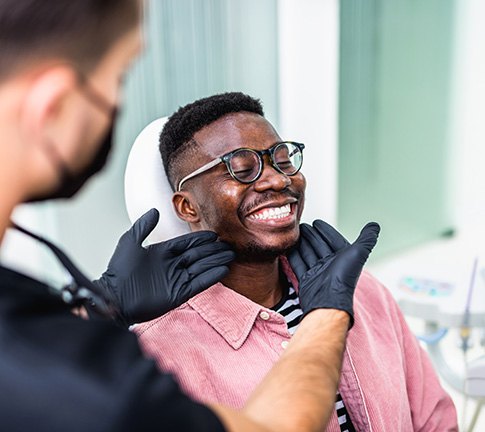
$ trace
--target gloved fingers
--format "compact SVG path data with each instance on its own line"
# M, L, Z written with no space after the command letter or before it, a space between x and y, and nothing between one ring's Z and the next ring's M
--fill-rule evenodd
M194 277L187 285L183 293L184 301L186 301L195 295L201 292L215 284L221 281L224 277L228 275L229 271L229 267L227 266L221 265L217 267L213 267L202 273Z
M333 251L322 237L318 233L315 229L310 226L306 224L302 224L300 227L300 233L301 237L306 239L311 245L317 255L319 259L325 258L333 253Z
M377 243L378 238L380 231L380 226L375 222L370 222L365 225L361 231L358 237L354 243L363 246L369 254Z
M188 274L191 279L198 275L202 274L211 269L221 266L225 266L232 262L235 258L235 253L231 250L223 250L198 259L191 264L186 266Z
M217 241L217 234L211 231L199 231L197 232L189 233L166 241L157 245L165 251L169 251L173 254L178 254L182 253L191 248L204 244Z
M181 267L185 268L190 266L195 263L196 263L202 259L214 257L216 255L220 253L226 252L230 252L230 256L234 257L234 252L233 254L231 247L227 243L219 241L215 241L210 243L204 244L190 248L183 252L177 260L177 267Z
M303 235L300 239L300 243L299 247L300 255L303 260L308 268L312 268L317 262L320 258L315 251L312 245Z
M124 311L123 316L124 320L130 325L135 323L139 323L149 321L162 315L171 310L163 305L158 305L155 303L148 305L145 303L139 303L130 307L130 313Z
M341 274L346 276L351 279L357 280L372 250L376 243L380 229L379 225L376 223L368 223L362 230L358 238L350 247L345 249L342 254L342 260L340 260L341 268Z
M350 245L350 244L337 230L327 223L321 220L316 220L313 222L313 226L334 252L336 252Z
M128 239L140 246L145 239L153 230L157 224L159 220L159 213L156 208L152 208L135 221L131 228L121 237L120 242Z
M290 265L298 280L301 281L303 276L307 271L308 267L305 262L301 256L298 247L289 252L287 256Z

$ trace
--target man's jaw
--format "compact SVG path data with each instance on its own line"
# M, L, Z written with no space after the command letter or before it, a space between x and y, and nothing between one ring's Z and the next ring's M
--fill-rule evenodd
M236 261L249 262L269 262L275 260L292 248L298 239L298 227L300 215L299 206L299 201L294 198L285 198L284 202L266 202L253 209L244 217L243 222L247 230L251 232L254 239L244 246L244 249L236 248L236 252L237 256Z
M285 255L293 247L295 242L293 242L283 245L275 246L261 245L254 241L247 244L242 248L238 247L234 248L236 255L235 263L249 263L253 264L264 265L278 260L280 256Z

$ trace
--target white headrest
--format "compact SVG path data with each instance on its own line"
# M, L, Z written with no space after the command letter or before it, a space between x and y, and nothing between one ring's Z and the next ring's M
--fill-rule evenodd
M168 182L158 148L160 133L167 119L165 116L148 124L137 137L133 145L128 158L125 174L125 201L127 212L132 223L147 211L154 207L158 209L160 213L159 223L147 239L147 243L155 243L190 232L189 226L178 218L173 208L171 199L173 192Z

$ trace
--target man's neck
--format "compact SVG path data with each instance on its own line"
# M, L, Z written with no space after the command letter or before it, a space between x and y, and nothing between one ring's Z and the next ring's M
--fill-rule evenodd
M229 275L222 281L223 284L242 295L263 306L271 308L281 300L284 291L283 290L285 282L280 273L279 261L277 258L271 262L238 262L237 260L231 264Z
M2 143L0 144L0 246L7 229L10 225L11 216L14 209L22 200L22 188L21 173L15 171L17 170L21 170L21 168L12 163L9 152L3 151L4 150L1 146L9 142L7 137L5 142L1 136ZM0 125L0 131L2 130Z
M9 187L8 182L4 181L4 177L0 175L0 245L7 229L9 227L11 215L14 209L17 204L17 199L15 199L15 195Z
M19 140L19 133L15 127L16 121L16 114L18 110L14 104L8 104L12 99L10 94L15 91L10 92L4 88L0 92L0 200L0 245L10 222L11 216L14 209L22 200L25 183L24 177L28 175L29 169L25 167L25 161L20 159L18 149L23 148Z

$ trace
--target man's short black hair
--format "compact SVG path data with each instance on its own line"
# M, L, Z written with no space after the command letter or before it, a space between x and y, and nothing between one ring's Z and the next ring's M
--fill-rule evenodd
M264 116L263 108L260 101L240 92L229 92L200 99L196 101L178 109L168 120L160 134L159 147L166 174L173 190L175 190L175 183L177 179L177 162L181 160L188 150L196 144L193 139L194 134L204 127L229 114L243 111L253 113Z
M52 59L69 62L81 72L87 72L95 66L115 41L138 23L140 18L140 0L0 0L0 82L14 74L20 69L40 61Z

